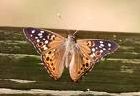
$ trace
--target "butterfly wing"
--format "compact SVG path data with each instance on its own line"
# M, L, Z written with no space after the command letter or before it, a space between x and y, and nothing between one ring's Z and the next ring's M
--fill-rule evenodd
M106 40L97 40L93 39L89 40L87 39L83 39L85 40L77 40L77 44L74 50L72 58L70 65L70 75L73 81L76 81L80 79L83 75L89 71L91 71L95 64L97 62L103 57L108 54L112 53L113 52L117 49L117 44L115 42Z
M46 30L34 28L24 28L24 30L23 30L26 37L34 46L38 51L40 54L50 48L55 48L61 45L62 44L63 44L65 38L60 35L53 32L49 30Z
M44 52L42 55L42 61L43 61L45 66L44 66L47 70L48 68L48 72L50 75L52 77L56 80L60 78L62 74L64 67L64 57L65 47L62 45L56 48L48 49L48 51Z
M64 55L65 49L63 43L64 45L65 39L65 38L60 35L48 30L39 29L33 28L25 28L24 31L24 33L26 37L35 47L41 55L42 56L42 60L44 64L45 68L47 68L48 72L50 75L51 76L55 79L57 79L61 77L64 67L63 60L62 60Z

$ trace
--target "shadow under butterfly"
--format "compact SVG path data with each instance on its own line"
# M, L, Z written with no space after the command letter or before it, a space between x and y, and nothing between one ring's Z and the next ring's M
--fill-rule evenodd
M79 80L85 73L92 70L94 66L100 59L108 54L113 53L116 49L117 51L118 46L115 42L107 40L97 39L79 39L77 40L74 35L70 34L69 34L67 38L64 37L60 35L49 30L46 30L34 28L26 28L23 30L26 37L35 47L40 54L41 55L44 66L47 70L50 76L54 78L56 80L60 78L62 74L65 67L70 69L69 70L69 71L71 79L75 82Z

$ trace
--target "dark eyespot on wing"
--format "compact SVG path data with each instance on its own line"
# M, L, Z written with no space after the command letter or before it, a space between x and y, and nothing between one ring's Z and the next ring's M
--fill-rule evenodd
M50 59L51 58L47 57L46 60L49 61Z

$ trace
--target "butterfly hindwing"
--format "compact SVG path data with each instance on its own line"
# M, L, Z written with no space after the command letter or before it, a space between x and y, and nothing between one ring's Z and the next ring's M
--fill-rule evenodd
M46 52L42 54L42 60L44 64L44 66L47 70L51 77L52 77L56 80L60 78L62 74L64 67L64 54L65 50L64 46L58 46L60 47L50 49L49 48L47 52L46 50Z
M79 80L81 77L82 76L83 76L90 67L92 65L88 65L90 64L90 60L86 57L89 57L87 56L82 55L82 53L80 49L79 48L75 48L73 53L72 56L71 63L70 61L69 71L71 79L75 82Z
M25 27L24 32L27 38L35 47L41 55L42 56L42 60L44 64L44 65L48 72L50 76L52 76L55 80L61 77L64 67L63 61L62 61L65 50L63 43L64 45L64 39L65 41L64 37L60 36L60 35L55 33L48 30L45 30L33 28L26 28Z
M70 75L72 79L72 80L76 81L82 77L83 75L89 71L91 71L95 64L97 62L103 57L106 55L111 53L115 51L117 48L118 47L116 43L112 41L104 40L100 40L92 39L90 40L87 39L83 40L77 40L77 46L74 52L72 57L73 57L72 61L70 65Z

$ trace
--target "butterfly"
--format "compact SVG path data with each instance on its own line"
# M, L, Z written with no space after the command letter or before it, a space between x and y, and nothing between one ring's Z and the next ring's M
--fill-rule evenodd
M108 54L113 53L118 47L117 43L116 43L113 41L98 39L78 39L78 41L74 35L75 34L69 34L67 38L64 37L56 33L49 30L47 30L36 28L24 28L24 30L23 30L26 37L34 46L40 54L41 56L44 67L46 68L50 76L54 78L56 80L58 80L61 76L65 67L69 69L70 76L71 78L74 82L78 81L81 77L89 71L91 71L96 63L102 58Z

